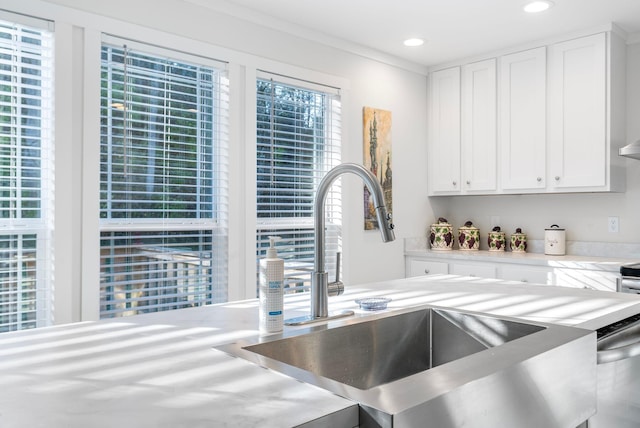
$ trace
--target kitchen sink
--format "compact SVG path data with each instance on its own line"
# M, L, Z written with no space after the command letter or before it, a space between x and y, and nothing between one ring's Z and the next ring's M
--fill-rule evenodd
M468 426L477 427L515 426L520 427L576 427L595 412L595 333L586 330L437 307L423 306L288 330L284 333L216 347L223 351L358 402L360 409L360 427L420 426L444 428Z
M269 358L360 389L367 389L412 375L539 331L544 327L490 317L429 308L402 314L315 332L249 346L243 349Z

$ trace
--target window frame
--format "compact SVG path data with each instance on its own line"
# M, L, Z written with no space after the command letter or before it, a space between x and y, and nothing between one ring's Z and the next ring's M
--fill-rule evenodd
M143 218L100 218L99 227L103 239L109 239L103 234L111 234L113 240L119 239L117 233L128 232L136 234L141 240L151 232L164 233L167 240L176 234L186 234L190 231L198 231L205 240L207 236L211 239L210 257L199 261L200 269L209 270L210 280L202 284L211 288L203 292L209 296L196 302L184 303L185 307L226 301L228 294L227 270L228 212L228 189L219 187L217 183L225 183L227 179L225 173L228 168L228 145L229 83L226 63L172 49L161 48L150 44L135 42L104 34L100 46L101 53L104 46L111 46L117 49L123 46L133 50L143 56L153 56L160 61L184 61L179 64L195 64L215 70L214 74L221 80L212 84L213 96L211 110L211 178L211 200L209 201L211 217L204 218L198 215L194 217L160 218L147 219ZM198 127L196 138L197 144L197 192L199 196L201 175L200 166L204 161L200 156L202 136ZM104 305L102 296L100 300L101 313L103 317L112 314ZM168 268L187 272L185 278L192 278L192 269ZM182 274L174 273L175 281L181 281ZM161 268L161 273L172 275L165 268ZM219 261L213 256L222 253ZM224 285L223 292L218 288L218 284ZM146 313L148 308L141 308L141 313ZM150 298L144 298L139 301L154 300ZM100 268L102 279L105 272ZM127 313L126 309L122 309L118 312ZM163 305L159 303L157 307L161 310ZM168 252L177 255L166 247ZM150 267L155 263L148 261ZM180 303L176 305L176 309L181 307ZM198 199L197 206L202 205ZM197 113L198 120L201 113Z
M13 106L13 112L7 116L13 118L8 128L16 130L8 136L9 140L26 138L40 143L34 147L21 141L13 141L8 159L14 159L6 169L17 170L16 175L10 175L15 183L9 189L15 191L15 196L4 200L10 204L14 201L14 209L7 208L8 217L0 218L0 241L13 242L7 251L15 255L15 264L8 263L0 269L4 275L9 275L18 286L14 291L0 291L3 302L2 306L15 305L15 321L1 324L0 331L12 331L52 325L54 318L54 290L53 266L55 206L54 193L54 161L55 145L54 124L55 100L54 95L56 58L55 45L56 36L53 22L36 18L0 11L0 20L22 34L40 32L38 40L41 48L36 53L40 66L30 68L39 70L40 74L27 72L15 74L9 85L12 89L9 96L15 99L6 106ZM17 165L25 160L21 153L27 148L37 147L40 155L34 160L38 166L38 188L37 210L37 217L26 217L11 215L11 211L23 211L21 192L25 178L24 171L30 168ZM16 82L15 78L20 76L38 79L40 95L37 104L25 103L24 99L32 98L32 94L22 93L15 88L28 87L31 83ZM36 136L23 134L22 130L34 127L33 118L26 111L23 116L24 109L39 110ZM26 44L19 53L11 54L15 58L28 58L34 54L33 44ZM32 258L24 250L25 242L34 241L33 248L35 253ZM15 298L4 302L4 298L13 294ZM17 53L15 42L10 49ZM22 289L31 282L33 288ZM34 297L23 300L30 292ZM11 315L11 309L0 314ZM32 320L28 314L35 314ZM29 67L32 63L22 63ZM28 268L30 262L34 268Z
M258 271L258 263L268 246L268 236L285 235L283 242L277 245L280 257L285 258L285 282L286 292L296 292L307 291L310 286L310 275L312 271L315 238L314 231L313 205L315 198L315 191L320 181L329 170L341 163L342 153L341 129L342 115L341 107L342 103L341 90L335 87L259 70L256 74L256 100L258 82L269 82L273 85L281 85L292 89L322 94L326 103L324 112L326 122L323 127L324 143L329 145L322 150L322 160L314 159L313 176L312 194L306 202L312 208L306 211L307 216L277 217L260 217L260 211L256 203L256 276ZM331 188L327 196L325 214L326 239L325 252L333 254L341 252L342 244L342 192L340 179ZM260 162L257 148L260 144L259 125L256 121L256 202L260 192L258 173ZM325 268L331 276L335 275L336 256L326 257L327 262ZM258 101L256 101L256 114L258 114ZM297 244L305 240L307 244ZM317 150L313 149L313 157Z

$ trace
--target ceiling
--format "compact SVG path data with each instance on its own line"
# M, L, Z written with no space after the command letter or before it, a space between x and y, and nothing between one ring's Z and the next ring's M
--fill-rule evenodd
M538 14L527 14L522 10L525 0L297 0L183 0L312 40L330 44L373 57L382 56L426 67L575 32L597 28L613 22L629 34L640 33L640 0L554 0L554 7ZM423 46L410 48L405 47L402 42L409 37L419 37L427 40Z

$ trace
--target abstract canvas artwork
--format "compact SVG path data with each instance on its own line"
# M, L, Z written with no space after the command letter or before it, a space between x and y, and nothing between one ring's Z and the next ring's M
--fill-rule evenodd
M392 215L392 143L391 132L392 116L390 111L383 110L370 107L363 107L363 152L364 166L370 170L382 186L385 202L388 212ZM364 230L379 229L372 197L369 191L365 185L364 192Z

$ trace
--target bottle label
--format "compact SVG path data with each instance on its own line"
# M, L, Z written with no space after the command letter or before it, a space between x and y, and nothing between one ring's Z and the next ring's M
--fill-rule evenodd
M274 288L278 289L281 288L282 282L278 281L269 281L268 286L270 288Z
M260 266L260 279L259 308L260 330L263 332L278 332L283 330L283 262L267 262L263 260Z

